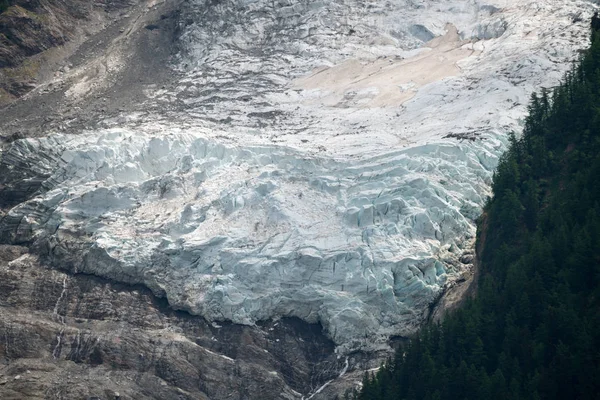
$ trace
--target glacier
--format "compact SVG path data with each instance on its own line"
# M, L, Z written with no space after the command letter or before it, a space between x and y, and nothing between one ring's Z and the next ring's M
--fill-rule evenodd
M585 42L590 3L586 1L464 1L408 0L392 2L364 1L227 0L219 2L192 0L183 5L178 57L172 60L179 76L176 86L146 88L146 103L162 112L128 113L102 121L102 128L69 135L50 131L45 137L18 139L0 153L1 185L14 189L2 199L12 207L0 221L0 240L4 243L29 243L52 264L76 272L102 276L118 282L145 285L173 307L216 321L246 324L282 317L298 317L310 323L320 323L341 352L384 345L391 335L410 335L426 320L432 302L471 266L476 221L486 200L495 166L507 145L509 131L519 131L531 91L555 85ZM67 93L75 98L87 96L80 84Z

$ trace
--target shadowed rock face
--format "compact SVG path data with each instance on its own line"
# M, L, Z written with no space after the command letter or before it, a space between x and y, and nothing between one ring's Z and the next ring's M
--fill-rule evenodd
M165 301L155 298L145 287L133 287L114 283L91 276L67 274L46 268L23 247L0 246L0 333L3 339L0 344L0 395L3 399L16 398L114 399L118 394L120 398L177 399L298 399L338 375L347 360L338 358L334 353L334 344L323 336L319 325L310 325L296 319L285 319L261 323L253 327L228 324L209 324L203 319L169 309ZM356 355L351 361L355 365L361 358Z
M61 45L69 40L75 26L74 21L85 17L87 11L82 4L73 4L76 6L65 10L55 9L55 13L43 6L50 6L52 2L34 2L18 1L0 14L0 33L2 37L0 44L0 67L14 67L22 63L26 57L39 53L49 48Z

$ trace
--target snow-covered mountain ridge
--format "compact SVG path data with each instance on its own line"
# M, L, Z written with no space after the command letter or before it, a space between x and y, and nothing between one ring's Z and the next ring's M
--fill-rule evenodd
M17 140L1 154L4 184L20 187L18 201L0 222L2 242L30 243L56 265L122 282L143 284L172 305L214 321L228 320L243 324L292 315L309 322L320 322L342 351L383 343L389 336L410 334L425 320L431 302L471 264L475 217L479 216L497 160L506 146L508 131L518 130L532 89L555 85L584 42L591 6L585 1L316 1L192 1L184 5L177 65L182 77L174 88L148 88L146 103L156 106L178 104L186 107L153 116L125 115L103 121L105 128L72 136L52 132L45 138ZM81 82L66 92L74 99L85 98L89 82Z

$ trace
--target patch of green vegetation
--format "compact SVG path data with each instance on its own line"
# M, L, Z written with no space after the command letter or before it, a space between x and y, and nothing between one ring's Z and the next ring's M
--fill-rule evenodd
M41 63L39 60L25 59L22 64L16 67L12 68L6 68L2 71L6 77L14 80L29 81L36 77L41 67Z
M11 1L9 0L0 0L0 14L7 10L11 5Z
M10 5L3 10L2 14L8 17L12 17L21 18L26 17L32 20L42 24L47 22L47 16L40 14L34 12L26 9L18 5ZM12 0L3 0L9 2L7 3L12 3Z
M9 103L14 100L14 96L13 96L8 92L5 90L1 88L0 89L0 107L7 105Z

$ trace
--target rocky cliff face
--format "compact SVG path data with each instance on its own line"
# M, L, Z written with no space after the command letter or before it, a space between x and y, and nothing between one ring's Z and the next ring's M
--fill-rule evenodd
M24 247L0 246L0 321L2 365L0 369L0 394L3 399L82 399L87 398L110 399L229 399L298 399L339 375L347 362L362 362L360 355L355 355L353 359L341 358L334 353L334 344L322 335L320 327L292 319L264 322L252 327L227 323L211 324L200 318L172 310L164 300L155 298L144 286L132 287L81 274L73 275L46 268Z
M1 110L0 241L13 247L4 247L7 289L3 312L11 340L5 348L7 393L18 397L28 386L13 373L24 363L33 363L46 391L67 371L76 390L63 397L116 395L96 392L102 379L116 377L110 387L123 396L170 396L178 391L193 398L246 398L328 398L350 386L389 349L389 337L411 335L431 315L431 305L472 273L474 220L479 215L494 168L512 130L518 130L531 88L555 84L585 39L589 2L534 1L369 2L357 1L180 1L115 3L98 32L65 43L55 64L61 68L38 83L33 91ZM79 16L51 11L66 18L60 24L65 41L96 13ZM8 16L51 7L40 0L36 7L13 6ZM27 49L10 47L24 56Z

